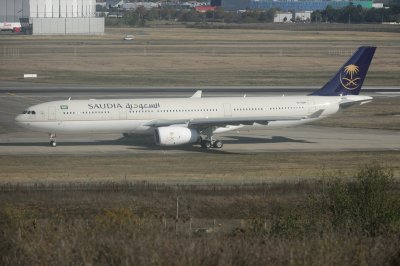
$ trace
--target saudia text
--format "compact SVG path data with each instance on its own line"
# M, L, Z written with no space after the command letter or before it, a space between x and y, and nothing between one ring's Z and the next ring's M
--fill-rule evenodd
M131 109L155 109L160 108L160 103L142 104L134 104L128 103L124 104L116 103L92 103L88 104L89 109L124 109L122 108Z

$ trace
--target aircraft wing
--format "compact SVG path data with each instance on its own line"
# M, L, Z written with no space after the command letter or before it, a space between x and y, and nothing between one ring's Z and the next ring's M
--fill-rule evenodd
M325 110L321 109L308 116L273 116L251 117L232 117L210 118L198 118L182 120L152 120L145 124L145 126L158 127L162 127L174 125L185 125L189 128L194 128L217 127L223 127L229 125L252 125L255 123L263 125L267 125L269 122L276 121L295 121L310 118L318 118Z
M158 127L162 127L174 125L185 125L189 128L209 127L212 126L220 127L228 125L252 125L255 123L266 125L270 122L279 120L286 121L300 120L305 117L245 117L241 118L233 117L235 118L229 117L223 117L221 118L199 118L183 120L153 120L145 124L145 126Z

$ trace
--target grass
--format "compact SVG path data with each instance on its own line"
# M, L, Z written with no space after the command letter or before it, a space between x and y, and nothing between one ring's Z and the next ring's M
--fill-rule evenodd
M117 86L247 86L322 85L335 72L359 45L378 45L378 49L365 85L398 85L400 77L396 74L400 71L398 63L400 54L399 49L400 42L396 33L385 32L329 31L291 31L279 30L225 29L151 28L107 29L105 36L50 36L2 36L0 43L0 58L3 63L0 67L0 80L21 80L23 73L37 73L39 77L36 82ZM136 39L132 42L123 42L122 37L128 33L135 33Z
M273 153L239 154L226 156L222 154L210 154L202 153L189 156L185 155L170 155L166 156L159 154L144 155L92 156L0 156L0 183L23 184L46 183L54 184L110 182L139 182L143 181L161 183L202 184L212 183L231 184L272 182L283 181L294 181L317 177L341 170L343 177L352 176L358 167L366 162L379 162L392 167L396 177L400 177L400 153L396 151L387 152L340 152L326 153L322 152L312 153Z
M334 178L286 183L188 185L172 185L131 182L54 185L40 184L36 186L0 185L0 260L2 264L56 265L86 264L107 265L121 264L155 265L264 265L268 264L281 265L336 265L340 264L395 265L399 263L399 215L400 203L397 196L400 188L398 181L393 180L391 170L375 165L367 166L345 182L339 173Z

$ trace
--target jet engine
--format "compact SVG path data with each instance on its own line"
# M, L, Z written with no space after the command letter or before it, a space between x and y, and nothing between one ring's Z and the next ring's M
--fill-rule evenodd
M184 127L171 126L169 127L160 127L155 130L155 143L160 146L173 146L197 142L200 138L200 134L196 131L198 130L191 129Z

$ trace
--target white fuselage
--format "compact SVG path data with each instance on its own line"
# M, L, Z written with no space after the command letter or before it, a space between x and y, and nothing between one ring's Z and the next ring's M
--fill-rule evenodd
M202 98L171 98L149 99L118 99L96 100L69 100L48 102L29 107L24 113L16 117L17 124L32 130L50 133L81 133L85 132L96 133L153 133L154 129L150 126L146 126L150 121L159 120L180 120L185 119L189 121L193 119L204 118L257 117L296 117L306 117L319 110L323 110L322 114L317 117L290 121L270 121L266 127L284 127L302 124L326 117L337 112L341 101L346 100L355 100L371 98L366 96L284 96L280 97L224 97ZM227 126L220 128L215 128L213 132L218 133L237 129L243 125ZM253 126L262 126L255 123Z

